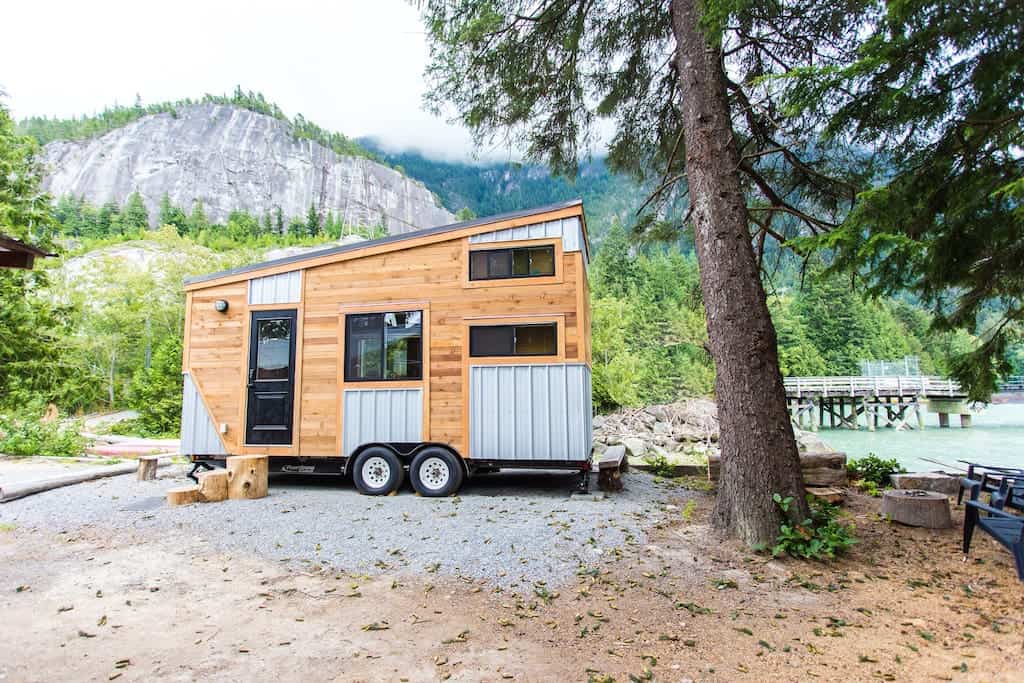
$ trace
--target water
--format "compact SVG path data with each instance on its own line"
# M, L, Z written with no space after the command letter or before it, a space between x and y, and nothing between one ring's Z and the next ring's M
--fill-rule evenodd
M822 428L818 435L827 443L850 458L860 458L872 453L884 459L896 458L908 471L927 471L943 469L940 465L921 458L927 458L963 468L958 459L988 464L1024 468L1024 403L992 405L973 415L972 426L967 429L960 428L958 415L950 415L950 429L939 429L937 413L925 413L925 431L897 431L882 428L872 433L863 427L859 430Z

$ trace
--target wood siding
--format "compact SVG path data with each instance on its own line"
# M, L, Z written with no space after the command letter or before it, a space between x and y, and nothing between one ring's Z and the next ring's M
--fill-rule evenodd
M453 235L448 239L412 244L407 248L326 263L296 264L293 268L302 268L302 302L277 306L299 310L295 403L295 442L291 448L251 449L241 443L244 431L246 354L249 312L247 279L193 288L190 293L188 342L184 361L216 425L227 423L228 431L220 436L230 453L265 452L274 455L339 456L343 432L341 400L344 387L340 355L343 347L341 317L348 308L396 303L396 310L417 309L408 302L427 302L425 328L429 326L424 414L429 423L424 431L432 441L445 442L467 455L467 377L470 360L466 346L467 328L473 318L498 317L550 316L560 322L559 336L564 339L564 358L557 362L589 362L589 334L580 332L589 320L585 270L581 251L561 252L561 282L532 283L527 279L492 287L466 287L469 235ZM214 311L213 301L227 299L230 307L225 315Z

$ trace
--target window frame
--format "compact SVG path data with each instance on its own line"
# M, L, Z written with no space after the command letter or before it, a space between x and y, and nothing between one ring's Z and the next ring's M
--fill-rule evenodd
M564 253L560 236L528 239L472 243L468 237L462 239L462 287L467 288L488 288L512 286L517 287L525 287L562 284L564 280ZM519 248L534 248L537 247L549 247L553 249L554 275L523 275L497 278L479 279L470 279L471 271L472 252L481 251L494 251Z
M566 313L554 313L532 314L528 313L521 315L492 315L468 316L463 318L463 366L468 374L468 367L484 365L516 365L566 363L566 344L567 340ZM548 324L556 325L556 353L551 355L470 356L471 327L480 326L488 326Z
M425 374L428 370L427 345L429 341L427 334L427 319L429 311L426 307L417 305L408 307L400 304L368 310L350 309L341 311L341 326L343 333L343 339L341 359L342 363L341 372L343 384L357 384L380 383L390 385L405 383L419 384L425 381ZM420 342L421 346L418 377L386 377L387 369L387 329L384 319L387 315L398 313L420 313ZM349 318L358 316L380 316L379 346L380 352L380 377L352 377L350 373L349 354L353 345Z
M469 329L469 340L468 357L472 359L487 358L550 358L558 356L559 346L559 334L557 321L550 321L546 322L512 323L484 324L470 324ZM495 329L503 328L512 329L512 353L506 354L501 353L473 354L473 330L485 328ZM536 327L552 328L554 347L551 353L544 352L532 353L516 353L516 332L518 328L529 328Z
M538 244L540 245L510 246L491 248L470 248L469 253L469 279L473 282L481 282L495 280L524 279L544 277L548 278L556 276L555 248L553 244ZM510 271L508 275L478 277L474 277L473 268L473 258L475 254L485 253L489 256L507 251L509 255L509 263ZM516 252L526 252L528 267L532 265L529 258L531 252L544 249L550 251L551 259L551 272L516 274L515 270Z

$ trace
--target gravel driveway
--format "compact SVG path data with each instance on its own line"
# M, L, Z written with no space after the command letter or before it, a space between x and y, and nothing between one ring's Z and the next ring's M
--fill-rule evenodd
M515 471L479 476L466 483L458 497L433 499L416 496L407 487L394 497L362 497L346 482L282 476L272 477L269 497L259 500L167 507L162 496L169 487L187 483L183 467L171 466L155 481L137 482L132 474L71 486L0 505L0 523L14 525L19 531L70 532L86 529L148 539L185 534L189 542L206 543L214 550L251 553L265 558L307 565L318 564L353 573L438 573L491 582L508 588L542 581L555 586L572 577L579 568L617 559L622 546L645 543L645 529L674 513L686 492L641 473L625 474L625 490L602 500L569 498L578 474Z

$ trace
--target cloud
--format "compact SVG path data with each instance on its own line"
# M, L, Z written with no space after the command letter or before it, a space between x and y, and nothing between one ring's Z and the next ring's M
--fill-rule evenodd
M10 27L45 26L45 32L8 30L0 44L0 89L6 92L15 117L42 115L65 117L96 112L113 103L132 104L137 94L147 103L232 91L236 85L261 92L291 115L299 113L322 126L354 137L373 136L396 148L416 148L431 156L466 160L474 151L468 131L425 112L421 103L425 87L422 76L428 55L417 10L403 0L321 3L305 0L289 2L218 2L191 0L160 4L118 1L83 2L37 0L4 6L5 24ZM483 150L484 157L509 158L508 150Z

